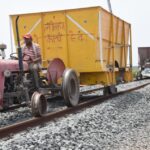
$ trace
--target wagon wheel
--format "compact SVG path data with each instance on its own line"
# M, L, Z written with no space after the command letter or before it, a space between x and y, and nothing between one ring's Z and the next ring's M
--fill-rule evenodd
M34 117L38 117L42 116L46 113L47 109L47 101L44 95L40 93L36 92L34 92L31 98L31 105L32 113Z
M66 103L66 105L70 107L72 106L76 106L78 104L79 100L79 82L76 72L72 69L65 69L64 73L63 74L62 89L62 94Z
M105 96L109 96L108 95L117 93L117 88L113 85L109 86L104 87L103 91L103 95Z

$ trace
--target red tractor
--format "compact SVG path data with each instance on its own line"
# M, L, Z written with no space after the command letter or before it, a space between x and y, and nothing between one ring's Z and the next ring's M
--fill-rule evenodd
M78 104L79 98L79 83L78 78L76 72L72 69L66 69L64 63L58 58L56 58L50 62L48 68L41 68L47 72L45 76L38 72L38 78L36 81L34 78L32 72L29 71L28 64L22 60L22 51L20 46L18 26L19 15L16 19L16 29L18 45L17 52L16 54L12 53L10 56L10 59L7 60L3 57L0 61L0 110L2 110L11 106L15 104L20 104L25 103L31 106L33 116L42 116L45 112L46 114L47 106L47 99L51 97L55 94L56 95L61 93L65 101L67 106L74 106ZM3 43L0 47L3 55L4 53L4 49L6 49L6 47ZM57 84L57 80L58 78L62 78L62 80L61 84ZM35 81L36 82L41 86L38 88L35 87ZM14 56L17 55L18 57Z

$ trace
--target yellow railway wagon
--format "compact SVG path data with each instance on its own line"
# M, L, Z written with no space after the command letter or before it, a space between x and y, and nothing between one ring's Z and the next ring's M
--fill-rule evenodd
M100 7L91 7L89 8L83 8L77 9L46 12L26 14L21 14L19 20L19 29L21 44L23 44L22 36L27 33L31 33L33 37L33 40L41 46L42 55L43 63L43 67L47 67L49 62L58 57L64 64L66 68L73 68L78 73L80 80L80 84L102 84L106 86L116 85L116 83L121 81L128 82L132 80L132 53L131 30L131 25L117 17ZM17 15L12 15L11 17L15 40L16 46L17 44L15 22Z

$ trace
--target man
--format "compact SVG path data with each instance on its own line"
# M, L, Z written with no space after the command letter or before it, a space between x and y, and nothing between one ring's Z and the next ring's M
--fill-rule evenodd
M23 36L25 45L24 46L22 50L23 52L23 60L27 62L31 68L31 70L33 66L35 67L36 65L41 64L41 55L40 48L38 44L32 42L32 38L31 34L26 34Z
M40 48L38 44L32 42L32 38L31 34L26 34L23 36L25 45L23 46L22 50L23 56L23 60L27 62L29 66L29 69L33 74L35 85L36 88L39 88L38 76L38 72L41 68L41 55Z

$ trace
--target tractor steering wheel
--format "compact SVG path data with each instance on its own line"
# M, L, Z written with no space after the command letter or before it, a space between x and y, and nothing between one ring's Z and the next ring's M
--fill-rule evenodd
M10 56L11 59L14 60L18 60L18 56L17 55L19 54L15 53L11 53ZM15 57L15 55L16 55L16 56Z

